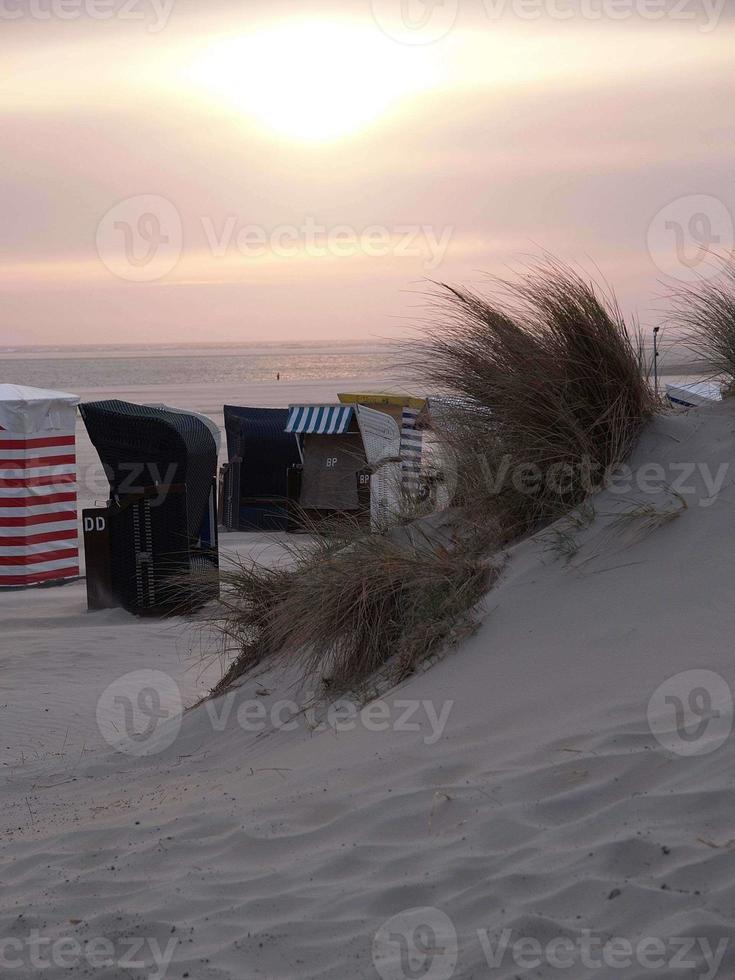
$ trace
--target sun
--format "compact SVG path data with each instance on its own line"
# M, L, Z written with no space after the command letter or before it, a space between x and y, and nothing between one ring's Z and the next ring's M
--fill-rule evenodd
M215 43L190 67L189 78L202 93L230 105L267 128L294 139L313 141L334 139L357 132L381 117L401 98L424 84L426 67L415 52L403 51L376 32L343 24L307 22L285 26L261 29L247 35Z

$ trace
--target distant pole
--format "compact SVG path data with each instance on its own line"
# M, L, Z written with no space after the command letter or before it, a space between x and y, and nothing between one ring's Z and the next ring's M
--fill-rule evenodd
M658 397L658 358L659 354L658 349L658 335L661 327L655 327L653 330L653 337L654 353L653 358L654 380L654 384L655 396Z

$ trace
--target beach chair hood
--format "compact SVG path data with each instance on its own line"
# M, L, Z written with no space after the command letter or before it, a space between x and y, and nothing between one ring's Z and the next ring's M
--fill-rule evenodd
M74 431L76 406L79 402L79 397L69 393L4 383L0 387L0 428L12 432L28 434L47 432L57 430Z
M106 471L112 494L124 493L126 486L134 485L143 489L155 487L159 483L184 484L187 490L188 534L192 541L197 540L208 503L217 462L217 444L208 426L196 415L166 409L143 406L117 400L81 404L80 411L91 440L98 452Z
M401 432L397 423L390 415L359 404L356 408L357 419L362 439L368 464L375 469L380 467L387 463L400 461L401 452Z

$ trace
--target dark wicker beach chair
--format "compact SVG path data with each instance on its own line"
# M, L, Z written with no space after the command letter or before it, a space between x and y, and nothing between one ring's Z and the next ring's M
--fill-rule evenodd
M109 554L109 605L118 604L135 613L161 613L188 610L199 607L218 593L217 569L216 488L217 447L214 436L203 420L195 415L113 400L82 404L79 409L88 432L104 466L110 486L110 497L103 519L107 533L106 549ZM90 572L88 555L88 594Z
M275 409L229 406L225 405L224 412L229 461L226 468L223 487L223 525L230 530L286 530L288 523L288 470L300 463L297 442L293 435L285 432L289 413L287 409Z

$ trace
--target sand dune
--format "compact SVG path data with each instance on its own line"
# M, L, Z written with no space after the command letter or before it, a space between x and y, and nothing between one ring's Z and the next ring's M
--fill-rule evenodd
M177 658L182 625L139 622L121 613L85 616L79 586L24 594L19 607L2 599L5 641L0 666L4 758L0 935L18 941L5 951L18 959L14 976L68 976L63 966L33 967L28 949L31 936L73 939L80 951L73 976L231 978L430 978L601 977L650 978L735 976L735 833L730 786L735 758L731 731L735 606L732 597L735 412L729 403L686 415L661 417L650 426L635 454L631 475L595 499L592 523L581 529L567 521L512 549L502 578L484 602L482 628L440 662L390 693L378 710L336 730L277 702L299 697L296 687L269 675L250 678L233 696L160 721L140 756L116 752L97 735L83 753L60 751L61 722L44 718L44 699L67 718L72 702L80 733L93 733L100 687L131 671L155 668L191 694ZM106 964L89 966L89 942L96 937L112 944ZM140 937L135 968L122 961L127 939ZM36 755L13 752L24 739L38 739Z

